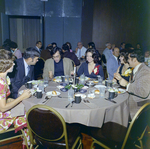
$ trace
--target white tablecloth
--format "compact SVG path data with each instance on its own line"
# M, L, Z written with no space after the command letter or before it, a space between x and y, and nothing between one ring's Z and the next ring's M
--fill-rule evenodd
M50 82L48 87L45 90L46 92L55 90L56 91L62 92L61 93L60 97L64 97L63 98L53 97L44 103L44 104L53 108L59 112L63 117L65 121L65 122L72 123L80 123L87 126L100 127L102 126L102 124L109 121L118 123L122 125L127 126L128 124L129 112L128 97L128 93L119 94L114 100L118 103L113 103L104 99L105 98L100 98L99 95L96 95L96 98L93 99L85 98L85 100L89 99L90 103L84 103L83 101L79 104L73 104L73 107L69 106L66 109L65 107L69 102L67 97L68 93L69 92L63 92L59 91L60 90L55 87L60 84L54 82ZM42 99L37 99L37 98L33 96L28 99L22 101L24 105L26 110L29 110L34 105L42 103L45 99L45 95L44 93ZM25 89L24 85L20 90ZM88 91L84 94L88 95Z

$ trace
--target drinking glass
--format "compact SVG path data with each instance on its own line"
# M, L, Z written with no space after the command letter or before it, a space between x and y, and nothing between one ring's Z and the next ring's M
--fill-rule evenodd
M48 77L45 77L44 80L44 86L47 87L48 85L48 81L49 81Z
M99 83L97 83L101 85L103 80L103 77L99 77L98 80Z
M66 75L65 77L66 79L65 81L68 85L69 81L69 75Z
M100 97L104 98L105 96L105 86L101 86L100 88L99 86L100 96Z
M43 93L44 91L44 87L45 89L44 84L43 82L39 84L38 88L40 91L41 89Z

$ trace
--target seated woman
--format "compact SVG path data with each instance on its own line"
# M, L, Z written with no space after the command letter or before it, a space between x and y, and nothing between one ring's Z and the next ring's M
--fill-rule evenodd
M43 74L43 78L46 77L52 78L58 76L67 75L71 75L73 72L73 65L72 61L68 58L63 58L62 55L62 49L61 49L57 47L53 48L51 51L51 56L53 57L47 60L46 61L44 67Z
M120 59L122 65L119 67L118 67L117 71L114 75L114 77L113 81L116 82L116 80L119 85L119 80L123 79L122 78L129 82L130 77L132 72L132 68L128 66L130 65L128 64L127 59L127 53L123 52L121 52L120 55L119 59Z
M26 121L25 116L16 117L12 117L11 115L11 111L10 110L23 100L28 98L32 95L31 94L30 90L24 90L24 92L17 98L15 100L11 98L8 98L8 97L10 94L10 88L9 90L10 80L8 76L7 78L7 73L12 72L14 65L14 61L13 63L14 57L11 52L7 51L3 49L1 49L0 52L0 132L2 132L6 130L13 124L15 128L15 132L27 126L27 125Z
M85 54L86 56L86 62L82 63L82 64L79 69L77 73L78 75L79 76L83 74L84 72L84 75L90 78L96 78L98 74L99 75L104 79L104 75L102 66L97 63L98 61L98 57L96 53L95 49L88 49Z

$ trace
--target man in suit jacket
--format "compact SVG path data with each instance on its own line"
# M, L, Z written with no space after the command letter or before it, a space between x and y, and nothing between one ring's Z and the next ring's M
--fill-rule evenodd
M46 77L52 78L56 76L69 75L73 73L73 65L72 60L71 60L68 58L63 58L62 55L62 49L61 49L57 47L56 47L52 49L51 52L52 58L51 58L47 60L46 61L44 67L43 74L43 78Z
M133 71L133 79L129 82L128 82L122 78L122 79L117 78L117 76L115 76L119 81L121 85L127 87L126 91L127 90L129 94L129 98L130 114L131 118L133 118L136 113L139 109L144 103L149 102L150 96L150 68L143 63L141 62L144 62L144 56L143 56L138 53L133 52L128 54L128 58L129 66L134 68Z
M37 62L40 55L40 54L36 49L31 47L32 48L27 48L25 52L24 53L23 58L17 59L15 62L15 66L13 72L9 75L13 75L11 77L11 90L12 96L13 98L17 98L18 96L18 92L19 88L27 82L31 80L34 80L34 66Z
M114 74L117 70L120 65L120 62L118 61L119 53L119 48L115 47L113 50L113 55L108 59L107 64L107 70L109 77L110 81L111 80L114 78Z
M42 44L42 42L41 41L37 41L36 44L35 50L36 49L40 54L42 50L42 48L41 50Z

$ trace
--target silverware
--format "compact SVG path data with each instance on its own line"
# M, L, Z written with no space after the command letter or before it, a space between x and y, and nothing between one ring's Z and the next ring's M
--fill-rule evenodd
M66 106L65 108L66 108L72 103L70 103L67 105Z
M47 96L46 96L44 101L41 103L45 103L48 99L51 99Z
M63 97L59 96L57 97L61 98Z
M73 107L73 104L75 101L70 102L72 103L71 107Z
M105 98L105 100L115 103L118 103L116 101L109 99Z

